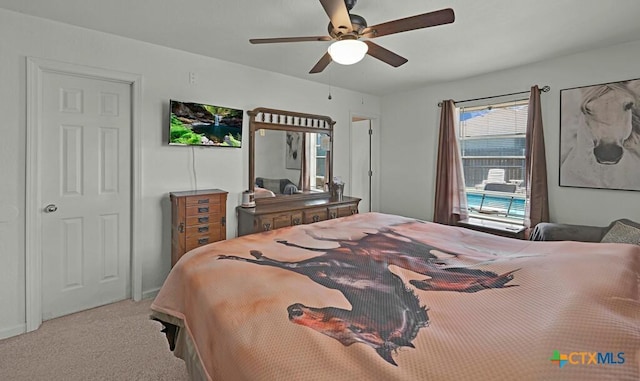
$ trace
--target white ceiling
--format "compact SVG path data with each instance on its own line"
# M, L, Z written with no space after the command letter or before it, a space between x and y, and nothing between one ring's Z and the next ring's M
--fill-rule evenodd
M396 69L369 56L354 66L343 66L333 63L321 74L307 74L325 52L330 42L311 42L253 45L247 41L251 38L288 37L327 35L328 17L317 0L7 0L0 0L0 7L19 12L212 57L326 84L372 94L382 95L513 67L593 48L640 39L640 0L422 0L359 0L352 12L364 17L370 25L446 8L453 8L457 20L451 24L375 38L376 43L408 59L408 63Z

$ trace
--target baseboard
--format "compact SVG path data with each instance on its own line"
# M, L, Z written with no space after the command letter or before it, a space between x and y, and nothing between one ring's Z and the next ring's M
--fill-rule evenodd
M142 299L155 298L158 293L160 289L161 288L155 288L157 289L148 290L143 292L142 295Z
M26 324L22 324L16 325L16 326L0 330L0 339L4 339L26 333Z

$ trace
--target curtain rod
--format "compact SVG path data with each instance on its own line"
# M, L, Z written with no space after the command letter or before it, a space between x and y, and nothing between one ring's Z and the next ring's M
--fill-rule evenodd
M474 101L481 100L496 98L507 96L515 95L524 94L530 93L530 91L521 91L523 92L518 92L506 94L491 96L469 99L458 101L454 101L454 103L461 103ZM546 92L550 91L550 86L547 85L542 87L539 91L542 92ZM442 107L442 102L438 102L438 107Z

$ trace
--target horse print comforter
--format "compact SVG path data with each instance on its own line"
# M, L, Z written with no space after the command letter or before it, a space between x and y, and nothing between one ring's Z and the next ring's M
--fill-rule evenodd
M640 306L639 295L640 247L634 245L567 242L535 242L523 241L386 214L368 213L306 225L301 225L210 244L189 252L173 268L152 305L152 316L170 327L178 326L174 353L185 360L193 379L220 380L630 380L640 380Z

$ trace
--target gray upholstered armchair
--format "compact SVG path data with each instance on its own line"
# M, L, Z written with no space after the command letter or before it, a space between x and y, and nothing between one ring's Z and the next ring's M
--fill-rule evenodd
M546 222L537 224L533 230L529 239L535 241L570 241L593 242L623 242L640 244L640 224L628 219L618 219L603 227L595 226L555 223Z

